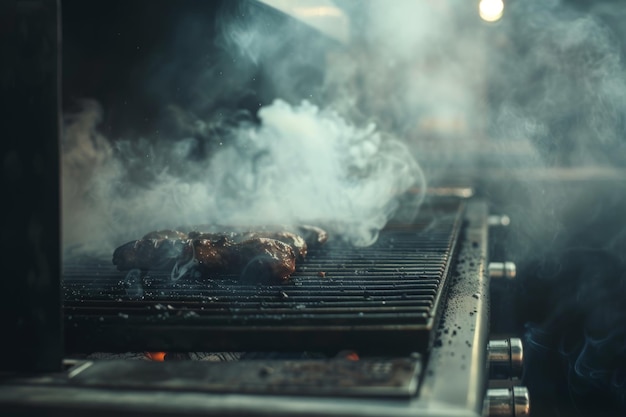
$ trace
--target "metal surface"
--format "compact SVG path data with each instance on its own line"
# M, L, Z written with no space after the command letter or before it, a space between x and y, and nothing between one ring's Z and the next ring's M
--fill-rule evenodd
M506 279L510 280L515 279L516 275L516 265L512 262L491 262L488 267L490 279Z
M521 379L524 363L523 347L522 340L518 338L509 339L510 344L511 360L511 373L512 377L520 377Z
M63 355L60 295L60 237L59 155L60 121L60 40L59 5L57 0L17 1L0 2L0 49L2 53L0 60L0 113L2 117L2 139L0 143L0 178L3 196L0 248L5 276L0 287L0 326L5 336L0 346L0 370L45 371L60 369Z
M522 341L518 338L510 338L512 339L493 340L489 341L488 348L488 358L490 366L490 378L495 379L500 379L517 378L521 377L523 364L523 350Z
M365 248L351 248L331 243L317 252L312 250L288 283L276 285L254 285L238 282L235 277L171 283L167 274L157 273L127 277L108 264L66 265L64 273L66 332L67 347L70 352L148 350L171 351L252 351L257 350L330 352L345 349L354 349L360 352L407 353L426 350L432 341L432 329L435 325L461 223L463 203L455 200L437 206L438 211L424 210L416 224L387 227L373 246Z
M419 357L391 359L367 359L355 361L343 359L319 360L250 360L230 363L222 362L158 362L117 360L109 361L87 362L78 366L75 372L69 371L69 385L123 389L143 389L270 394L281 395L378 397L382 398L397 397L408 398L415 395L421 364Z
M511 221L509 216L507 215L491 215L489 216L488 217L488 225L491 227L505 227L509 226Z
M430 353L425 357L417 394L409 398L388 398L336 396L323 396L313 397L295 394L291 395L198 392L193 390L149 389L150 379L146 378L144 388L124 389L78 386L71 384L67 374L55 374L17 380L0 380L0 408L8 415L37 415L60 416L73 415L131 417L147 415L163 417L178 416L310 416L374 416L477 417L482 415L487 382L487 363L486 356L488 316L489 282L487 278L486 239L486 203L472 200L467 206L459 241L458 254L451 266L448 295L442 299L442 317L435 332L436 339ZM183 362L173 362L171 370L175 374L178 367L184 368ZM223 366L239 366L232 361Z
M487 274L487 252L488 244L487 205L479 200L468 204L465 216L465 225L461 238L461 242L455 269L453 273L446 306L437 333L437 338L424 371L425 376L419 393L434 403L443 403L461 410L470 410L478 415L482 414L488 376L487 348L489 329L489 289L490 281Z
M526 387L516 386L511 388L493 389L488 389L486 400L489 417L515 417L528 416L530 413L530 404L528 391Z
M514 386L513 389L513 394L514 412L516 417L527 416L530 414L530 398L529 393L527 388L522 386Z

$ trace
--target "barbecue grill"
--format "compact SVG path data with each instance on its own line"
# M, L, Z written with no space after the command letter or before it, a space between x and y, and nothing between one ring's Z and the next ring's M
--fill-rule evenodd
M65 412L71 410L131 413L137 402L142 403L142 412L168 415L183 412L221 415L225 412L246 415L328 415L362 415L364 403L372 415L482 415L489 373L487 359L489 287L486 249L488 225L487 207L481 200L437 197L423 210L414 225L389 224L373 247L354 249L335 243L312 253L287 284L272 286L249 286L225 277L205 282L169 283L167 277L149 272L129 284L126 276L105 264L76 264L64 268L64 306L66 349L74 354L66 373L19 379L0 391L0 399L12 410ZM75 354L97 350L234 351L258 352L234 362L208 362L180 361L157 363L143 361L87 359ZM347 349L359 352L360 360L354 362L331 354ZM507 411L514 407L509 393L497 404ZM510 346L501 364L511 363ZM314 353L295 357L289 353L305 351ZM266 357L259 352L274 352Z
M15 42L26 49L23 64L39 74L16 72L6 114L16 115L6 137L21 137L22 129L36 142L5 141L4 181L17 193L26 187L30 192L24 201L11 202L12 222L6 222L2 241L8 275L25 279L7 280L2 295L3 320L15 343L1 345L3 362L0 384L0 407L5 415L57 415L75 413L98 415L249 415L436 416L527 415L529 397L517 379L521 365L521 343L515 339L489 343L490 274L505 280L515 275L512 264L489 264L489 224L504 224L489 217L489 204L466 187L431 187L415 221L390 220L373 246L358 248L336 239L312 250L287 282L273 285L244 283L229 275L173 280L163 271L117 271L108 258L75 258L60 264L58 157L59 119L59 54L52 46L59 42L58 4L54 1L19 1L14 20L31 29L15 34ZM168 352L163 363L118 358L129 352ZM217 356L233 361L213 362L200 359ZM28 108L29 120L11 106L22 111Z
M240 283L236 277L220 276L209 279L171 283L169 274L148 271L142 274L117 272L107 258L96 264L71 264L64 267L64 306L66 321L66 349L79 352L136 350L141 351L188 351L192 350L223 351L275 350L282 351L339 351L348 347L363 352L411 352L427 350L433 339L433 330L441 311L440 306L459 235L464 204L458 200L422 212L423 222L388 227L373 246L359 249L336 243L311 251L287 284L259 285Z

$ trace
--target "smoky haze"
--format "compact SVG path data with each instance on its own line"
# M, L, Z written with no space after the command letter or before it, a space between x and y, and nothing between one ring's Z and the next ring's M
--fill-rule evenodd
M151 230L203 224L240 225L315 223L330 227L334 234L357 246L369 245L376 240L378 232L397 211L399 197L414 186L419 189L410 203L412 208L402 212L410 217L416 214L425 185L423 174L405 145L387 132L380 131L374 123L361 120L356 124L337 113L330 104L323 106L311 102L319 99L300 77L322 69L323 61L307 66L311 53L305 50L278 59L289 47L290 35L302 39L302 26L246 2L222 8L217 17L218 35L214 41L218 48L219 59L205 68L206 74L193 77L194 98L188 108L163 100L164 117L167 121L150 134L132 137L105 138L100 129L107 110L92 98L78 101L74 111L66 111L63 147L63 232L66 256L86 253L110 256L112 249L127 240L138 238ZM258 76L268 85L278 85L275 100L260 93L254 113L249 109L217 108L215 102L227 88L219 82L230 67L244 79L251 78L253 87ZM157 68L147 84L168 83L172 73L172 64ZM196 34L187 17L172 43L174 51L181 42L198 40L187 38L185 28ZM271 23L277 21L292 34L273 31ZM233 96L245 96L250 86L232 92ZM322 47L322 41L313 41L316 52Z
M78 111L67 111L63 150L64 242L85 247L83 230L89 230L109 251L112 244L152 229L199 223L338 221L342 234L355 244L371 244L377 232L395 212L396 196L416 185L439 184L489 166L511 168L614 165L622 163L626 84L619 35L602 20L624 10L606 4L587 14L559 1L510 1L501 23L483 24L472 2L453 0L445 2L395 0L392 8L387 1L336 2L351 21L351 39L347 45L338 45L308 27L254 2L227 2L212 16L185 15L176 21L173 35L163 41L164 48L148 56L145 88L162 109L151 130L136 134L133 128L104 137L109 109L98 104L99 98L79 101ZM557 217L563 200L558 193L535 201L533 207L517 206L538 240L553 241L563 228ZM511 176L531 193L539 192L523 173ZM209 43L202 28L212 18L216 31ZM531 238L520 242L520 250L529 250L536 245ZM418 195L410 212L415 213L421 200ZM205 48L215 60L201 55Z
M63 151L63 230L66 253L95 253L108 257L116 246L152 230L207 223L232 224L302 223L328 224L354 245L368 245L398 209L398 197L411 188L434 184L501 181L505 211L513 220L509 250L534 279L523 283L524 301L532 301L526 342L530 352L544 369L557 368L559 385L538 384L546 398L569 398L585 391L590 405L597 391L625 410L623 369L614 364L624 364L624 282L626 233L608 220L622 219L625 205L618 193L600 194L595 182L582 184L557 179L547 184L541 175L569 167L586 175L623 181L611 168L622 168L625 161L626 76L624 62L626 3L618 1L509 0L502 20L492 25L479 21L476 1L338 0L334 3L350 18L351 36L347 45L338 44L300 23L252 2L229 2L214 15L195 13L169 20L174 33L147 55L142 76L133 78L154 106L164 109L149 128L137 133L132 124L147 124L141 111L127 111L131 127L114 129L114 115L127 110L109 102L105 93L90 95L86 88L76 109L66 112ZM406 221L418 211L423 196L414 196ZM533 368L539 380L555 377ZM205 28L212 23L216 29L210 38Z
M305 101L295 107L278 100L258 110L260 124L243 123L227 133L220 148L208 159L195 163L188 161L196 143L191 139L162 144L140 139L132 142L123 140L111 145L97 133L96 126L102 110L93 102L85 102L83 112L71 117L66 128L66 150L64 157L64 209L67 214L65 234L66 242L81 243L80 250L103 250L107 255L115 239L129 239L152 230L202 224L238 225L296 224L311 223L329 225L333 231L354 245L365 246L376 240L378 232L397 211L399 194L423 182L422 172L400 141L384 137L371 125L361 128L353 126L333 112L326 112ZM128 180L137 177L138 168L151 179L143 185ZM93 240L94 248L82 241L85 235L102 237L104 241ZM186 166L184 175L176 173L179 166ZM421 198L417 195L414 202L416 212Z
M503 50L508 53L493 53L493 76L492 93L494 101L500 105L494 112L498 133L516 138L525 136L533 141L546 165L582 166L587 165L618 165L624 163L624 145L623 141L626 85L621 34L608 25L602 14L610 13L606 3L596 11L583 13L558 1L543 2L532 1L511 3L510 11L511 25L495 37L496 51ZM613 13L624 15L624 7L616 2L612 4Z
M508 187L517 190L508 194L507 212L518 224L510 235L510 251L516 255L522 281L519 286L519 320L525 324L525 354L528 359L524 380L529 387L538 415L623 415L626 408L624 382L625 337L623 297L626 246L623 233L624 189L623 183L626 80L624 69L624 31L621 22L626 8L623 2L510 1L504 19L491 38L493 49L489 54L490 133L503 153L524 143L532 148L522 159L502 158L502 166L508 164ZM577 172L578 179L567 178Z

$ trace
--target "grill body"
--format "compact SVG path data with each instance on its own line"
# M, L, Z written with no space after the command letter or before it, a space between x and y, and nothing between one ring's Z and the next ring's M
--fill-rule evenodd
M353 248L336 241L310 252L288 283L276 285L254 285L242 283L232 276L211 276L203 279L171 282L167 273L150 271L125 273L116 271L109 260L65 265L64 275L66 345L71 352L147 350L172 351L334 351L352 349L368 353L403 354L426 351L433 340L432 331L440 314L440 306L459 236L465 204L459 198L440 201L422 212L416 224L393 224L382 231L376 244L366 248Z
M69 410L74 414L134 416L151 415L167 416L186 415L318 416L327 415L356 416L482 416L487 382L487 352L489 289L487 277L487 208L485 203L473 200L465 202L456 222L459 226L453 259L449 260L444 289L430 314L439 317L431 330L432 346L421 353L403 356L396 354L367 356L355 364L334 360L281 361L251 360L228 363L192 362L94 361L80 361L66 372L29 377L15 378L0 386L0 402L3 410L16 415L66 415ZM163 333L174 324L165 324ZM320 324L304 324L315 328ZM342 389L331 389L334 384ZM414 329L406 333L415 335Z

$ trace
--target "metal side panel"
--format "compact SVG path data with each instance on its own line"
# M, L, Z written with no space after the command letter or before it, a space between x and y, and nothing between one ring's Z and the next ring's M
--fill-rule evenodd
M487 242L488 236L487 218L488 214L487 204L480 201L474 201L467 207L460 249L448 294L447 304L441 319L434 347L430 353L420 390L420 396L428 402L445 404L474 412L478 415L482 415L483 405L488 379L487 347L489 336L489 290Z

